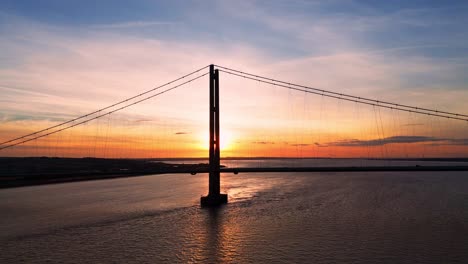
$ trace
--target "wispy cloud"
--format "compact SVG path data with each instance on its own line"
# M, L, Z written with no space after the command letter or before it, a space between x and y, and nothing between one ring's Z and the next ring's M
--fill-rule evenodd
M267 145L271 145L276 143L272 141L254 141L250 143L254 144Z
M420 136L394 136L381 139L363 140L353 139L336 141L327 143L319 146L332 146L351 147L374 146L380 146L388 144L414 143L435 143L441 145L468 145L468 139L453 139L432 137Z
M151 122L154 120L150 119L138 119L133 122L138 123L142 123Z
M421 123L409 123L407 124L403 124L403 126L422 126L425 124Z
M136 28L145 27L160 26L164 26L178 24L178 22L158 21L129 21L127 22L115 23L109 24L105 24L93 25L92 28L103 29L123 29Z
M468 138L464 138L466 139L454 139L448 140L447 144L450 145L459 145L468 146Z
M311 146L311 144L307 144L304 143L300 144L290 144L291 146L298 147L304 147Z
M4 114L0 113L0 120L4 123L12 122L25 121L47 121L62 122L67 120L71 117L61 117L63 118L57 117L50 117L50 113L45 115L42 115L38 113L36 113L33 115L13 114Z

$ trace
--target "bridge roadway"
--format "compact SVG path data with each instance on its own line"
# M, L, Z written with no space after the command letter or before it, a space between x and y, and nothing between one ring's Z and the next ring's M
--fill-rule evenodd
M359 167L354 167L248 167L234 168L224 167L219 170L222 173L250 173L283 172L383 172L388 171L401 172L405 171L409 172L424 171L468 171L468 166L377 166ZM191 170L190 173L206 173L209 172L205 170L195 171Z
M8 175L0 180L0 189L5 188L68 182L94 180L99 180L124 177L131 177L148 175L167 174L190 174L194 175L200 173L209 173L209 168L176 168L171 169L151 170L142 170L114 172L98 172L94 171L90 172L51 173L32 173ZM468 166L372 166L370 167L253 167L233 168L223 167L219 169L219 173L261 173L276 172L280 173L293 172L387 172L403 172L432 171L468 171Z

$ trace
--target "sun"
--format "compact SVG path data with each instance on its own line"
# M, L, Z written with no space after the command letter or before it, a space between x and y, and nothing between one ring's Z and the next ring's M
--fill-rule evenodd
M224 151L229 150L233 147L233 137L231 132L222 130L220 132L221 136L220 140L221 145L220 146L220 151ZM210 149L209 148L209 134L210 133L206 132L200 136L200 148L206 150Z

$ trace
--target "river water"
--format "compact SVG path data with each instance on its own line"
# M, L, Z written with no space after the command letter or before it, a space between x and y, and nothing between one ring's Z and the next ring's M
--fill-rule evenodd
M199 208L199 198L207 192L207 175L158 175L18 188L0 190L0 263L277 263L468 263L468 172L365 172L361 173L286 173L230 174L222 175L222 191L229 194L229 204L216 210ZM227 165L250 166L255 162L259 166L279 164L286 165L291 161L227 161ZM326 161L317 161L318 165L326 166ZM357 164L365 161L346 161Z

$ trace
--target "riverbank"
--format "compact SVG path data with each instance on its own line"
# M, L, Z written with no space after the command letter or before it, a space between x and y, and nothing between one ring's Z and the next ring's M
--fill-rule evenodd
M194 173L208 171L208 164L204 163L193 164L171 163L160 162L146 159L114 159L92 158L60 158L38 157L14 158L9 157L7 158L0 158L0 188L8 188L26 186L69 182L78 181L106 179L124 177L130 177L154 174L171 173Z
M0 157L0 188L8 188L35 185L117 178L169 173L182 173L186 174L207 173L209 169L207 158L176 158L154 159L121 159L34 157L17 158L9 157ZM237 158L230 157L222 159L222 171L230 173L263 172L336 172L345 171L350 172L379 171L466 171L468 167L467 158L407 158L393 159L309 158L241 157Z

